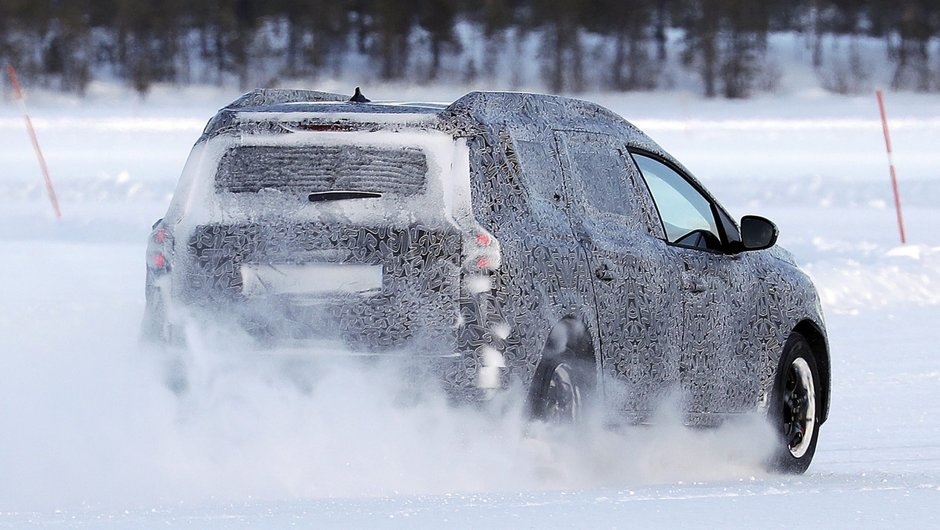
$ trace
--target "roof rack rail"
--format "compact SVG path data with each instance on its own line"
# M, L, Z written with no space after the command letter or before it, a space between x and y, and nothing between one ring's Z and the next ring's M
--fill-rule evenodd
M349 100L348 96L332 93L312 90L296 89L256 89L243 95L224 108L235 109L258 106L288 103L330 101L343 102Z

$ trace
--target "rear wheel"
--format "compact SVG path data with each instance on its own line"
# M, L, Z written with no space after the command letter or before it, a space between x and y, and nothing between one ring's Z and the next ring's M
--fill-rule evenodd
M584 405L591 388L590 382L592 374L586 373L586 362L575 359L561 357L545 359L541 362L536 372L536 376L533 382L532 411L534 418L555 424L574 424L580 422L584 413Z
M820 397L822 389L815 356L807 340L800 333L793 333L787 341L777 373L771 404L771 418L780 435L772 466L776 471L797 474L805 472L813 458L818 440L819 430Z

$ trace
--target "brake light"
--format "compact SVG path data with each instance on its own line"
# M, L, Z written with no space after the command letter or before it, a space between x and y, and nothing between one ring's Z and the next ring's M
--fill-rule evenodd
M499 268L501 263L500 254L501 250L498 241L486 230L479 226L466 234L464 242L464 265L468 270L481 271L491 271Z
M173 253L173 238L172 233L163 226L162 227L162 220L156 223L153 231L150 236L150 240L148 245L146 262L149 269L155 273L164 273L169 272L171 265L171 260Z

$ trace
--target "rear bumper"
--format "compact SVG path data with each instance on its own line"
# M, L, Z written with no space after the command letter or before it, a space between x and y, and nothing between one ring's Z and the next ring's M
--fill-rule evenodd
M508 369L499 349L486 338L491 336L476 318L465 326L456 315L445 322L437 314L436 327L417 328L410 323L414 317L406 315L407 320L388 315L378 318L372 313L356 310L357 304L335 300L304 306L307 312L303 315L293 312L289 318L270 300L241 301L209 305L171 302L172 310L163 314L174 323L165 327L178 330L174 335L182 339L177 345L188 351L194 338L205 348L223 354L227 363L264 359L271 362L282 362L294 366L308 366L323 362L362 362L370 365L385 364L398 367L398 373L416 374L415 385L436 383L447 396L458 402L482 402L508 387ZM347 312L358 315L358 328L339 317ZM396 333L400 329L407 329L407 333Z
M408 352L412 355L451 357L458 349L457 338L459 333L456 310L451 314L415 315L412 307L407 309L390 305L383 296L367 297L352 296L345 298L298 299L291 297L270 297L228 300L224 303L185 303L191 318L205 325L231 329L259 348L319 351L325 352L336 351L372 354L393 355L397 352Z
M505 366L495 367L483 366L480 353L473 350L458 351L454 349L425 347L390 348L381 350L350 347L345 341L319 338L263 340L242 333L216 321L208 321L197 318L188 318L181 325L186 329L176 334L183 339L167 348L187 366L190 361L206 366L199 358L209 354L210 364L221 362L226 367L243 367L258 366L279 367L272 373L282 373L291 381L299 377L314 377L325 369L340 367L355 370L357 366L365 370L379 369L393 379L396 387L439 391L453 403L473 404L486 401L497 395L504 385L498 384L509 379Z

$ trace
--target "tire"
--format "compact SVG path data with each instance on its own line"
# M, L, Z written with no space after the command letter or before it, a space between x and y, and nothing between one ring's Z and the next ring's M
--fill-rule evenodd
M774 471L790 474L803 474L811 463L814 456L818 440L820 425L819 416L822 409L822 388L815 356L808 342L803 335L793 332L785 344L781 361L778 367L770 403L769 416L779 435L778 442L770 467Z
M530 399L532 418L553 424L564 425L577 424L583 420L585 405L593 387L591 383L594 376L593 371L588 371L589 362L569 357L554 357L543 359L536 371Z

